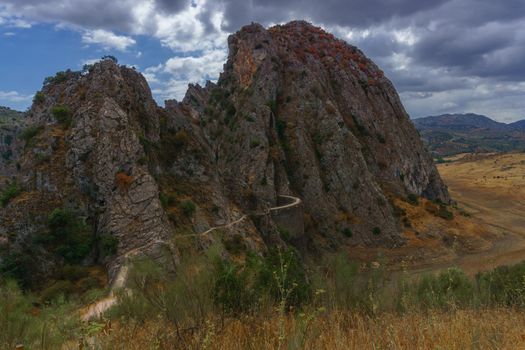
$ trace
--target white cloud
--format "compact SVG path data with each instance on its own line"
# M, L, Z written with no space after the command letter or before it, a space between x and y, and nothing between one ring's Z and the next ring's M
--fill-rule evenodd
M82 66L87 65L91 65L96 63L100 61L100 58L93 58L89 59L85 59L81 61L81 64Z
M132 46L136 44L136 42L133 38L126 36L117 35L109 31L101 29L97 29L95 30L90 30L83 33L82 38L82 42L88 44L95 44L100 45L106 49L115 49L121 51L126 51L128 47Z
M0 100L3 100L11 102L22 102L31 100L33 96L31 95L23 95L15 91L0 91Z
M218 79L219 75L222 70L227 57L226 49L213 49L196 54L192 56L178 56L170 58L164 64L150 67L144 70L143 74L149 83L154 86L153 93L160 99L174 99L181 100L184 96L186 92L188 83L196 83L203 84L208 80L214 81Z

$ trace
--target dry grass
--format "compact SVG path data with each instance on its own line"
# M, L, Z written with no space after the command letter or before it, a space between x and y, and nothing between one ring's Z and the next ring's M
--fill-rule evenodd
M525 316L522 312L510 309L490 309L488 310L460 310L449 312L409 313L401 315L386 313L373 317L351 312L332 311L324 314L297 316L288 316L285 321L286 329L286 338L280 343L279 338L279 319L277 315L269 317L245 317L238 319L226 320L223 327L220 321L208 322L204 328L185 334L183 342L163 324L152 323L142 326L128 324L124 327L115 326L107 335L100 335L93 341L105 349L177 349L181 348L202 349L278 349L281 343L281 348L292 349L520 349L525 348Z
M525 219L523 215L525 204L523 200L525 193L525 153L513 153L511 154L500 154L484 156L469 156L451 163L440 164L438 168L441 175L448 186L452 197L456 200L475 216L496 227L503 231L513 232L525 236Z

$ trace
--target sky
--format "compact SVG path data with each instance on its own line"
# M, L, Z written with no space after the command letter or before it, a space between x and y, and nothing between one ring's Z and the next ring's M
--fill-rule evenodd
M286 0L0 0L0 104L21 110L30 106L34 93L41 88L44 78L67 68L77 70L107 54L115 55L121 64L134 66L144 74L158 103L162 106L165 99L182 99L189 83L203 83L207 80L216 80L227 57L227 37L242 26L254 22L269 26L299 19L306 20L357 46L383 69L397 89L409 115L414 118L437 114L470 112L487 115L503 123L525 118L525 0Z

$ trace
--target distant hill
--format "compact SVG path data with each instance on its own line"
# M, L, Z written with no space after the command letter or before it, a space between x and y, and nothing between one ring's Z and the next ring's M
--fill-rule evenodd
M8 107L0 106L0 124L9 124L13 122L17 124L20 120L25 114L24 112L20 112L12 109Z
M505 152L517 150L525 150L525 120L521 120L510 124L507 124L495 121L486 116L470 113L466 114L447 114L414 119L414 124L419 131L423 140L431 152L436 156L445 156L467 152Z
M515 129L521 130L525 131L525 119L513 123L507 124L511 127Z

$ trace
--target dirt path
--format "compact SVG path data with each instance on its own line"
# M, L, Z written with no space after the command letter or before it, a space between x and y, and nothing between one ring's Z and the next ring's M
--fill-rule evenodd
M85 321L99 317L118 301L114 293L114 291L124 287L129 268L125 263L118 271L108 296L86 307L81 313L81 318ZM238 219L226 224L213 227L201 233L185 235L175 236L175 238L204 236L216 230L229 228L245 220L249 216L245 214ZM285 195L278 195L278 197L289 199L292 201L287 204L270 208L266 212L262 213L252 214L253 215L266 215L273 211L275 211L294 207L301 204L301 198ZM155 240L146 245L129 251L122 256L127 260L131 257L138 254L146 248L156 244L165 244L166 242L159 240Z

